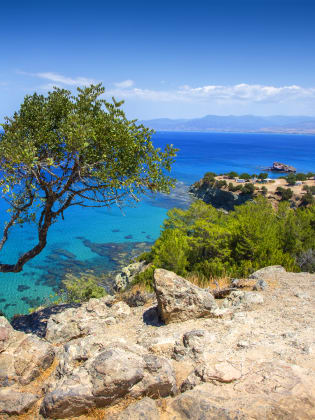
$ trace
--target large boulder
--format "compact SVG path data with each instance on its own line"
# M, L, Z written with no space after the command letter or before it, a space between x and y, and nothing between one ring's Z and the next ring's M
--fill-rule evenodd
M41 412L45 417L56 418L65 418L86 413L90 409L96 407L105 407L124 397L138 398L142 396L148 396L155 398L176 394L176 379L171 363L165 358L145 353L137 346L133 348L118 343L114 345L110 345L98 352L80 366L75 368L68 372L64 371L60 379L56 381L54 388L46 394L41 407Z
M265 279L277 277L278 275L282 275L286 273L286 271L282 266L278 265L273 265L275 266L271 266L265 267L256 271L249 276L250 279Z
M114 415L106 416L103 420L159 420L160 418L159 412L155 401L147 397L146 397L141 400L135 403L129 405L126 409L121 412Z
M190 282L172 272L162 269L156 269L154 275L154 288L156 293L158 304L158 310L160 318L167 324L174 322L178 322L205 317L215 317L218 313L218 308L213 296L209 291L194 285Z
M0 391L0 414L15 415L19 415L25 412L33 406L38 399L38 396L28 392L20 392L10 389L4 389Z
M55 356L55 352L52 345L33 335L28 335L19 331L15 331L5 318L0 317L0 343L1 347L0 358L0 387L6 387L17 383L24 385L28 384L38 377L42 371L48 368L53 362Z

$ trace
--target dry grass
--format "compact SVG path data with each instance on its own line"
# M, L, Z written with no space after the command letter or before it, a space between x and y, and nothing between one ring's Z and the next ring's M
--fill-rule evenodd
M196 285L203 288L210 288L211 290L218 289L222 289L227 288L231 286L231 281L230 277L226 276L223 276L218 278L214 278L212 277L208 279L197 274L197 273L195 274L191 274L187 276L187 280L188 280L195 285Z

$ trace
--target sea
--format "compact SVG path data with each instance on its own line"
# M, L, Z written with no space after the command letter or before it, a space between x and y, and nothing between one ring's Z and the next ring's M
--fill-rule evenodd
M60 289L62 280L68 272L78 275L90 271L99 277L109 292L113 292L113 273L140 253L150 248L158 236L169 209L175 207L187 208L192 199L188 192L188 186L199 179L208 171L223 173L231 171L254 173L259 173L277 161L295 166L298 172L315 172L315 136L311 135L215 133L195 132L157 132L152 139L156 147L163 147L167 144L173 144L179 151L171 173L177 180L177 186L170 195L145 196L139 203L122 208L100 209L74 207L67 210L64 215L64 220L60 220L51 227L48 237L48 244L41 254L26 264L21 273L0 273L0 311L10 318L16 314L27 314L30 309L54 300ZM26 225L14 229L1 254L1 263L13 263L18 256L36 243L36 233L33 226ZM6 215L4 203L0 201L0 226L3 226ZM270 177L280 176L269 172Z

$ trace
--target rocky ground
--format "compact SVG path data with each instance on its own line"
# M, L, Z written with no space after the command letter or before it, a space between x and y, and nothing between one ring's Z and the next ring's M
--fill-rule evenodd
M149 296L145 306L132 307L112 297L93 299L79 307L67 307L41 316L42 324L34 326L33 335L14 330L5 318L0 318L0 419L25 419L66 418L124 420L187 419L195 420L214 419L315 419L315 337L314 324L315 275L306 273L287 273L282 267L276 266L257 271L250 279L234 282L234 290L224 299L215 299L209 290L202 289L165 270L155 270L155 297Z

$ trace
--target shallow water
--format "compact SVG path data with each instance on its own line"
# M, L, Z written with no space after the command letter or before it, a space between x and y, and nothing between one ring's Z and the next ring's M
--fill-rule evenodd
M205 172L210 171L221 173L233 170L240 172L258 173L263 169L278 161L293 165L301 172L315 171L315 136L258 134L212 133L198 133L160 132L155 135L153 139L156 146L162 146L170 142L180 149L171 174L180 181L177 189L169 196L148 197L135 207L124 208L123 213L117 208L108 209L72 208L67 210L64 220L53 225L49 233L47 247L42 253L26 265L22 273L14 274L0 274L0 310L10 317L17 313L27 313L30 307L38 306L42 301L57 290L65 272L70 271L78 273L92 268L97 274L116 269L119 263L129 260L132 250L135 255L148 247L159 235L160 229L168 209L175 206L186 207L190 201L186 191L187 186L202 177ZM11 263L19 253L27 249L35 240L35 233L29 225L14 231L5 247L2 261ZM1 227L5 216L2 204L0 219Z

